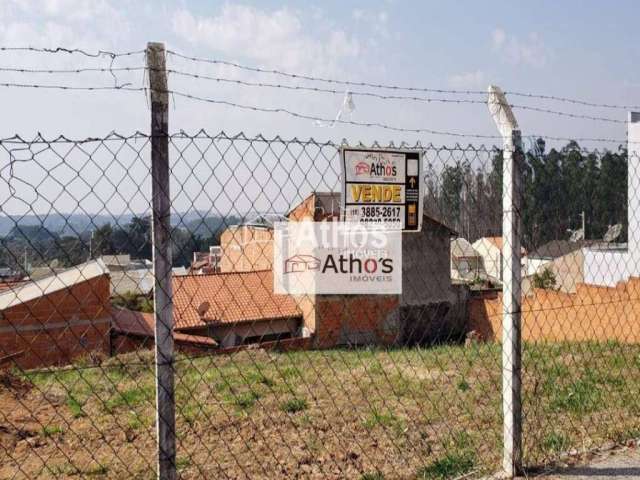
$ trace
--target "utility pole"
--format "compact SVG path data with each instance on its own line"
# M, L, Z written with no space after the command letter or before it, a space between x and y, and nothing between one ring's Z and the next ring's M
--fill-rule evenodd
M503 282L502 365L503 435L503 472L509 479L517 476L522 469L522 443L521 340L521 229L522 181L521 136L517 122L502 90L496 86L489 86L488 107L495 123L504 141L503 160L503 215L502 226L503 244L502 253L503 259L502 272Z
M154 302L155 332L156 390L156 419L158 450L157 454L158 470L158 478L162 480L174 480L176 476L176 442L175 419L173 319L171 254L170 237L170 177L168 145L168 95L165 52L165 46L161 43L148 43L146 54L151 101L151 157L153 232Z

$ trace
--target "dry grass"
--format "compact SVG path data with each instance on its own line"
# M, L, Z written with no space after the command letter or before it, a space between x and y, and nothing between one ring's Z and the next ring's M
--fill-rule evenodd
M251 350L224 357L180 358L176 368L178 448L177 464L183 478L412 478L437 479L496 469L501 449L500 346L486 344L469 347L442 346L425 349L376 350L372 349L279 353ZM33 388L0 387L0 444L0 477L34 478L65 477L154 478L155 415L152 357L147 352L110 359L100 367L25 375ZM567 450L587 448L609 440L621 441L639 434L640 347L615 343L525 345L525 456L528 463L549 462Z

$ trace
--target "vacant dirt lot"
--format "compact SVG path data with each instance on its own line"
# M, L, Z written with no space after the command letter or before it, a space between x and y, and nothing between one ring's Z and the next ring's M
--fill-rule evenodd
M500 397L500 350L498 345L479 344L469 347L453 346L390 350L362 349L280 353L251 350L232 355L195 358L180 357L176 367L178 451L178 468L183 478L354 478L358 479L451 478L467 473L474 477L498 467L501 444ZM100 365L80 364L73 369L5 375L0 383L0 478L98 477L121 478L155 478L153 361L148 351L107 360ZM639 433L640 346L615 344L576 343L525 345L525 456L528 464L544 463L610 441L623 441Z

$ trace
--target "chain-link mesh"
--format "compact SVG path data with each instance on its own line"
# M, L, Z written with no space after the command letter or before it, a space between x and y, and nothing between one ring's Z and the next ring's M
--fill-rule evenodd
M478 146L395 145L424 153L425 215L421 233L403 233L402 295L282 295L274 293L274 221L329 221L342 218L339 143L201 133L169 136L174 327L177 470L184 478L447 478L479 476L499 469L503 447L501 338L503 257L502 232L503 157L500 149ZM156 470L155 397L150 141L146 134L82 140L9 138L2 141L0 219L2 288L0 295L1 426L0 478L24 478L102 475L115 478L152 476ZM637 343L633 211L626 192L635 182L626 151L586 152L574 144L551 150L538 140L522 155L522 299L524 456L526 466L547 464L605 444L637 437Z

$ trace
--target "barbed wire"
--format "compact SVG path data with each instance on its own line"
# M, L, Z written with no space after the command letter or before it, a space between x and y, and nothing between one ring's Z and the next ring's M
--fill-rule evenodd
M347 94L357 97L366 97L384 100L412 101L424 103L465 104L486 105L486 101L478 99L425 97L398 95L386 95L373 92L346 90L346 91L327 88L298 85L289 85L274 83L251 81L199 74L172 69L167 69L166 73L188 78L240 85L250 87L282 89L293 91L303 91L315 93L326 93L336 95L343 95ZM0 72L44 74L76 74L88 72L109 73L114 77L115 86L121 88L132 84L129 83L118 85L115 72L147 71L150 67L135 67L89 68L63 69L41 69L6 67L0 67ZM526 105L510 104L513 109L528 111L576 119L619 124L627 124L626 120L567 112ZM74 89L74 86L56 86L55 88ZM88 90L97 90L103 88L93 87L84 87ZM38 85L32 84L35 89ZM25 83L18 86L26 86ZM532 94L521 94L528 96ZM2 86L9 86L7 83Z
M190 56L179 53L172 50L167 50L167 54L180 58L197 62L229 66L240 69L257 73L266 73L278 75L290 78L329 83L350 86L354 86L378 88L383 88L393 90L416 91L434 93L462 94L467 95L471 94L486 95L486 91L476 90L466 90L442 89L379 84L367 82L359 82L318 77L302 74L295 74L273 69L266 69L258 67L253 67L244 65L234 62L216 59L208 59Z
M423 127L417 128L400 127L379 122L362 122L337 118L331 118L302 113L280 107L263 107L238 103L228 100L210 98L176 90L167 90L166 93L175 97L180 97L212 104L222 105L242 110L256 111L264 113L275 113L284 114L293 117L312 121L327 125L340 124L371 128L380 128L386 130L405 133L413 133L418 134L422 133L463 138L494 139L502 139L500 135L495 135L463 132L443 131ZM146 92L150 89L144 87L133 87L128 84L109 86L79 86L57 85L29 84L2 82L0 87L32 88L41 89L54 89L72 91L100 91L117 90L135 92ZM580 141L584 142L623 143L628 141L623 139L582 137L563 137L533 133L527 136L559 141ZM574 114L566 114L571 117Z
M286 77L294 79L298 79L344 85L349 86L366 86L366 87L408 91L417 91L435 93L444 93L464 95L485 95L488 93L483 90L445 89L403 86L399 85L351 81L314 76L303 74L297 74L275 69L268 69L243 65L239 63L217 59L210 59L185 55L172 50L167 50L167 54L173 55L186 60L197 62L229 66L240 69L257 73L267 73ZM505 94L516 96L541 99L575 104L585 106L601 108L631 110L636 109L640 109L639 105L619 105L607 103L599 103L559 96L531 93L526 93L515 91L505 91Z
M37 47L27 46L9 47L1 46L0 51L25 51L41 53L55 54L59 53L78 54L89 57L95 58L103 56L118 57L131 56L141 54L146 54L146 49L121 52L115 52L101 49L94 53L78 48L57 47L51 48Z
M218 59L190 56L171 50L167 50L167 54L186 60L195 62L229 66L251 72L272 74L290 78L350 86L355 86L398 90L460 95L486 95L487 91L468 89L449 89L422 87L418 87L358 81L352 81L286 72L281 70L249 66L234 62ZM0 47L0 51L25 51L54 54L58 53L77 54L95 58L106 55L112 58L144 54L146 49L121 52L114 52L106 50L98 50L96 53L77 48L57 47L51 48L28 47ZM601 103L579 99L560 96L507 90L505 94L521 97L561 102L596 108L631 110L640 110L640 105ZM105 69L105 71L117 71L114 69ZM75 73L84 69L74 69ZM131 68L135 70L139 68Z

